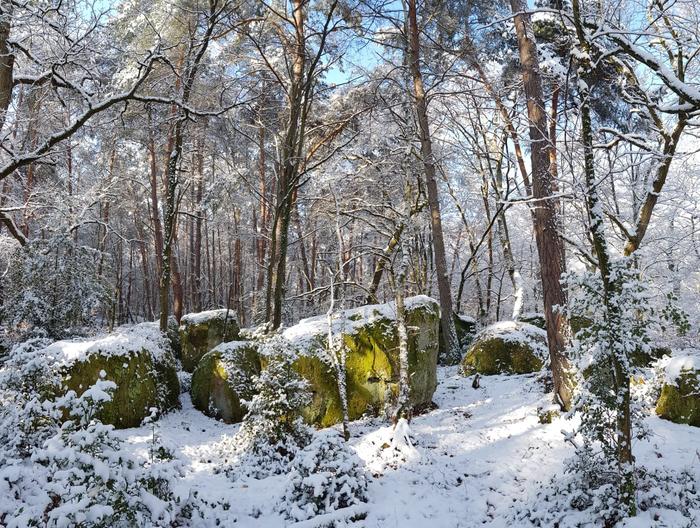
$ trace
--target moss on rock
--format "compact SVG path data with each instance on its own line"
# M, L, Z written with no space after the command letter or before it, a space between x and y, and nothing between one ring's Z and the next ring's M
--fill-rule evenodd
M193 372L204 355L221 343L238 340L240 329L234 315L231 310L221 309L185 315L181 320L179 331L180 343L180 358L184 371Z
M150 413L149 409L155 407L162 413L179 407L179 383L173 357L156 360L149 351L144 349L117 354L101 354L97 351L65 368L64 385L69 390L73 390L79 395L97 382L104 372L104 379L115 382L117 386L112 395L112 400L103 404L97 416L104 424L111 424L118 428L138 427Z
M687 424L700 428L700 371L693 369L683 369L677 377L674 382L668 382L663 385L656 408L656 412L660 417L676 423Z
M463 350L472 342L477 331L477 324L476 320L468 316L460 314L453 314L453 318L457 335L458 342L462 350ZM445 348L443 333L440 325L439 332L439 338L440 354L444 354Z
M519 319L519 321L525 323L530 324L539 328L546 331L546 322L544 314L536 312L530 312L522 315Z
M342 335L346 351L346 378L349 417L352 421L366 414L379 415L388 403L397 396L399 376L398 331L391 304L368 306L342 313L334 324L334 333ZM324 427L341 422L342 410L335 369L326 351L328 330L324 316L303 321L285 332L285 337L301 350L301 355L295 362L295 369L311 384L312 402L304 411L304 417L310 423ZM439 334L439 307L435 301L426 297L406 299L406 320L409 331L409 352L410 400L415 409L430 403L437 384L436 372Z
M221 344L203 356L192 376L191 396L194 407L208 415L228 423L235 423L241 421L246 411L241 400L249 400L252 396L252 377L259 374L261 369L261 364L256 345L251 342L235 341Z
M477 373L486 375L501 374L521 374L535 372L541 369L547 352L546 343L546 335L544 331L528 323L506 321L491 325L478 334L461 363L461 370L464 375L471 375Z

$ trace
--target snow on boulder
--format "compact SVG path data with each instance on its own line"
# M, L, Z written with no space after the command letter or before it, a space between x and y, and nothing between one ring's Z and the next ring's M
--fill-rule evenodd
M194 407L208 415L228 423L235 423L241 421L246 412L242 400L250 400L253 394L253 376L260 375L261 365L256 344L249 341L234 341L220 344L203 356L192 375L191 396Z
M59 341L48 346L42 352L43 357L52 362L63 375L63 391L74 390L79 396L102 378L116 383L111 401L104 403L97 416L104 424L111 424L118 428L136 427L150 414L149 409L156 408L162 413L179 406L179 386L175 358L166 339L160 331L156 323L143 323L138 325L119 327L112 333L91 338Z
M221 309L189 314L182 317L179 330L180 340L180 357L184 371L193 372L201 359L205 354L221 343L238 340L240 330L233 311L225 309Z
M541 329L546 330L546 322L544 314L539 312L528 312L520 316L519 321L525 323L533 325Z
M464 375L471 375L477 373L486 375L501 374L521 374L535 372L541 369L548 353L547 346L546 332L536 326L522 322L502 321L489 326L477 334L471 346L461 363L461 370Z
M384 411L386 404L398 395L399 365L398 340L395 303L371 305L343 311L333 315L332 332L336 339L342 337L346 352L346 375L349 417L352 421L365 414L378 415ZM310 423L324 427L343 421L335 365L327 349L328 333L328 316L322 315L303 320L284 331L283 336L300 352L294 366L301 376L310 382L313 397L311 405L304 412L305 419ZM406 318L409 334L409 355L410 399L415 409L429 405L437 385L437 361L439 341L439 304L425 295L406 299Z
M700 427L700 350L690 349L661 361L665 377L660 396L656 408L656 412L660 417L676 423L687 424Z

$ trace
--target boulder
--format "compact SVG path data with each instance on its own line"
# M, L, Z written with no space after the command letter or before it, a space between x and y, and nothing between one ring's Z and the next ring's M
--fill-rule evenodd
M48 346L43 352L45 356L54 360L62 373L64 390L74 390L79 396L101 378L115 382L117 386L112 395L112 400L103 404L96 416L103 422L119 428L138 427L150 413L150 408L156 408L161 413L179 407L179 385L176 367L176 361L167 341L153 322L129 327L120 327L111 334L91 339L59 341Z
M478 373L486 375L501 374L521 374L535 372L541 369L547 356L546 332L536 326L521 322L503 321L492 325L486 328L477 335L461 363L461 370L464 375L471 375Z
M459 342L462 347L465 347L472 342L477 332L477 320L471 317L463 314L454 314L455 326Z
M398 337L394 302L381 305L371 305L344 311L333 317L333 336L342 337L346 353L346 379L349 417L352 421L366 414L378 416L398 394L399 368ZM342 411L335 366L327 348L328 332L328 318L324 315L303 320L298 324L285 330L283 335L300 353L294 364L298 371L311 385L312 402L304 413L305 420L322 428L342 421ZM409 336L410 401L415 410L429 405L437 385L437 362L439 335L439 304L425 295L406 299L406 319Z
M668 360L665 367L665 378L655 412L662 418L673 422L700 427L700 352L696 351L686 352Z
M544 314L536 312L527 312L529 313L522 314L519 319L520 322L527 323L535 326L543 330L546 330L546 322Z
M203 356L192 375L191 390L191 396L194 407L208 415L228 423L235 423L241 421L246 412L241 400L250 400L253 394L252 378L261 372L261 363L255 343L248 341L234 341L220 344Z
M188 372L193 372L204 355L221 343L233 341L238 339L240 330L233 311L224 309L188 314L182 317L179 328L180 346L180 357L183 369Z

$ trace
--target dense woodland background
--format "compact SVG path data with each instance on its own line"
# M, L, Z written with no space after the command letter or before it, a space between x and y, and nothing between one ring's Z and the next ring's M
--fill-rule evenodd
M117 324L157 318L160 310L159 285L165 253L171 310L176 316L212 307L233 307L244 326L265 322L278 310L286 323L326 308L332 279L345 306L359 305L369 298L392 299L386 274L400 245L410 254L409 292L438 295L431 226L403 5L399 2L216 2L155 2L6 4L1 48L9 51L2 71L3 135L2 199L5 296L10 312L42 298L14 297L9 278L19 271L9 265L17 247L48 246L57 257L20 289L48 287L53 279L78 289L58 271L70 247L90 249L83 259L96 263L93 286L104 285L98 310L74 312L73 323ZM420 70L425 88L449 279L455 310L489 321L511 317L520 275L524 311L543 311L538 256L532 222L530 140L517 41L508 4L441 1L418 4ZM602 28L584 35L597 56L589 86L598 190L610 245L617 254L636 237L646 203L659 192L649 231L635 254L638 266L663 294L671 292L693 303L697 262L694 105L697 16L694 2L629 2L584 6L583 19ZM581 83L570 4L553 2L533 16L547 125L542 132L555 149L549 150L568 266L573 269L591 265L581 139ZM51 318L64 302L32 306L35 315ZM68 290L53 287L58 301Z

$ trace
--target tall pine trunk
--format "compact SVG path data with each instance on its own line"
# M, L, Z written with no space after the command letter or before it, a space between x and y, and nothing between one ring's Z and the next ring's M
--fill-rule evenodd
M533 214L536 242L538 251L545 317L554 389L560 405L565 409L570 408L572 395L572 381L569 374L569 363L565 353L566 340L565 336L568 331L568 323L563 313L554 307L565 307L566 295L560 280L564 269L564 247L560 234L559 201L555 194L556 184L550 163L550 151L553 147L547 135L548 128L537 49L530 17L525 0L510 0L517 36L524 89L527 101L527 108L531 146L532 192L535 201Z
M420 65L420 44L416 8L416 0L408 0L408 49L410 58L409 63L410 70L413 81L414 102L419 125L419 131L424 172L430 212L433 241L433 247L441 311L441 325L445 346L443 361L447 364L455 364L459 362L461 357L453 316L451 291L447 265L436 177L435 161L433 153L431 136L428 119L426 95Z

